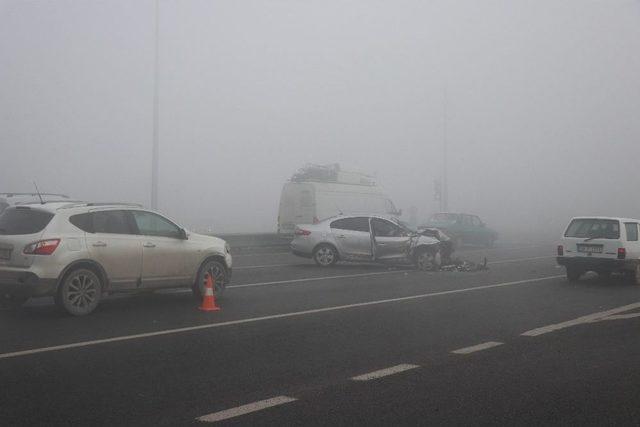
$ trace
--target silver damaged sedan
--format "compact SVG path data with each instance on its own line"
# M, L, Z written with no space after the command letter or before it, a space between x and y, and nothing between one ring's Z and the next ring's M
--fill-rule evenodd
M339 261L393 263L411 264L422 270L437 270L440 266L443 256L449 256L448 242L410 230L394 218L374 215L341 215L327 219L316 224L298 225L295 230L295 236L291 244L291 252L298 256L313 259L319 266L328 267Z

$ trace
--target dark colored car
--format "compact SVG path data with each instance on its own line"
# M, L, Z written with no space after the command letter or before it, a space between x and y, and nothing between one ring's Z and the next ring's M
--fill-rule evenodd
M465 243L478 245L482 245L492 248L498 238L498 233L494 230L488 227L478 216L461 213L436 213L430 217L428 221L419 229L430 228L435 228L440 229L447 233L455 242L454 246L457 248Z

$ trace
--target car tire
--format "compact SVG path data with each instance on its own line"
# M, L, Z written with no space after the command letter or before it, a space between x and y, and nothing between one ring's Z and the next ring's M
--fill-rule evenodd
M78 268L67 273L58 287L55 300L57 306L73 316L82 316L87 315L94 311L101 299L103 288L103 284L101 278L94 271L84 268Z
M328 267L333 265L337 262L338 258L338 252L332 245L324 244L319 246L315 249L313 254L313 258L316 264L322 267Z
M571 282L574 282L578 281L582 273L581 271L575 268L570 267L566 267L566 272L567 280Z
M638 264L634 270L629 271L625 271L625 278L632 284L636 285L640 285L640 264Z
M436 271L440 268L441 264L441 255L439 250L431 250L427 248L418 250L416 254L415 259L415 264L416 268L422 271Z
M226 288L227 280L227 268L222 262L215 259L208 259L201 265L196 278L196 282L192 287L192 291L194 296L198 301L201 300L205 292L205 288L206 284L205 279L205 275L207 272L215 278L214 293L216 298L221 298L223 295Z
M9 310L14 310L19 308L28 301L29 297L20 297L9 294L0 295L0 310L4 311Z

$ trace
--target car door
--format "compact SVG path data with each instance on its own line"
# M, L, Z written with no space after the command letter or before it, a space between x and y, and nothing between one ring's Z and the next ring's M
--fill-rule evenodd
M131 213L135 225L140 236L142 249L142 287L149 288L175 287L189 285L191 274L188 263L191 247L188 240L184 239L182 229L169 220L156 213L132 209Z
M110 290L128 290L137 288L140 283L142 268L142 249L140 237L136 234L130 218L125 210L104 210L102 211L94 211L71 218L72 223L84 224L86 242L91 258L102 266L106 273L110 283Z
M372 260L372 243L369 225L369 217L349 217L335 220L329 225L341 257L346 258L353 259Z
M389 260L406 258L409 252L411 237L399 226L388 220L375 217L371 219L371 226L373 237L375 252L375 260Z

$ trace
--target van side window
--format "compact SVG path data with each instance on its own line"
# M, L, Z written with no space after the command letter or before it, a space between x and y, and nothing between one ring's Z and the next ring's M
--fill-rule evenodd
M330 227L333 229L349 230L352 231L369 232L369 221L367 217L355 217L353 218L345 218L336 220L331 223Z
M638 224L636 223L625 223L626 232L627 236L627 241L638 241Z

